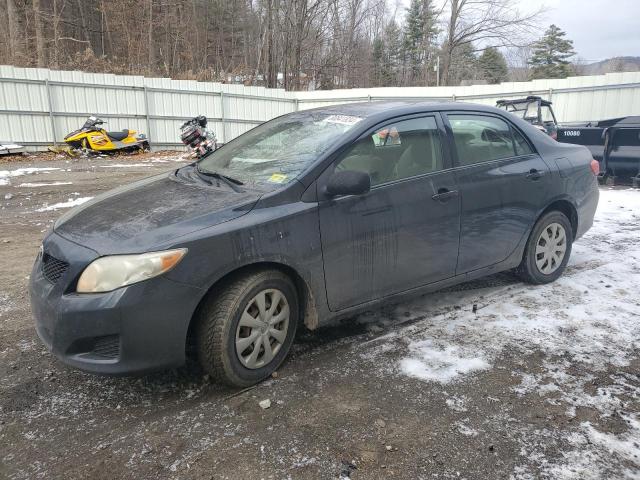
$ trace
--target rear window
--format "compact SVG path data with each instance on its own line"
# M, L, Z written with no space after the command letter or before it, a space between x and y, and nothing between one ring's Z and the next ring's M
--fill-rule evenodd
M513 136L514 136L516 152L517 155L528 155L534 153L534 152L530 145L526 140L522 134L514 129L512 129Z
M509 125L504 121L495 117L479 115L452 114L448 116L452 129L455 145L460 165L469 165L531 153L531 148L520 134L520 141L516 138L519 152L515 151L514 140Z

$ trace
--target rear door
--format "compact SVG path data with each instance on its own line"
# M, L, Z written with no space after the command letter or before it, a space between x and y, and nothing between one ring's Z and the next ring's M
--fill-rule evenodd
M456 166L455 171L461 201L461 217L460 250L456 272L459 274L490 266L504 260L512 253L528 231L545 201L549 190L550 170L519 130L499 116L482 113L460 112L445 115L452 132Z
M458 252L460 209L454 177L447 152L443 148L443 125L439 115L422 115L396 120L377 127L364 135L321 176L318 183L318 193L320 197L319 215L327 295L330 308L335 311L454 276ZM337 170L351 170L364 171L370 175L372 183L371 191L364 195L322 199L323 183Z

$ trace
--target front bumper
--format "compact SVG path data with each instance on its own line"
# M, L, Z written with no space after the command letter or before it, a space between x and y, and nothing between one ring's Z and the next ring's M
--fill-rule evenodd
M55 283L43 275L42 254L38 255L31 274L29 287L32 309L38 334L47 348L66 364L91 372L109 374L132 374L182 365L185 360L186 335L191 317L204 292L197 288L172 281L162 276L105 293L91 294L75 294L75 282L82 271L97 255L94 251L84 248L53 233L43 241L43 249L46 254L68 263L68 267Z

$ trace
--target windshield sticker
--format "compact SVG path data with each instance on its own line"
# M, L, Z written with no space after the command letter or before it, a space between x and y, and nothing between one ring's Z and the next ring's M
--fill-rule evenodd
M344 115L331 115L327 117L322 121L329 123L333 123L352 126L363 119L360 117Z
M287 175L278 173L274 173L269 177L268 181L274 183L283 183L287 180Z
M396 127L392 127L383 129L377 132L372 135L372 139L376 147L390 146L401 145L401 140L400 135Z
M269 162L273 161L272 159L266 158L246 158L234 157L232 160L235 162L241 162L253 164L257 164Z

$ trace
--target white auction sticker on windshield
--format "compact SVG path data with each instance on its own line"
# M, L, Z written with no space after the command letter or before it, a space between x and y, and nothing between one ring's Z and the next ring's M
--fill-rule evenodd
M234 157L233 160L234 161L247 163L254 164L266 163L267 162L273 161L273 159L257 158L248 158Z
M345 125L353 125L357 123L362 120L362 117L351 116L345 115L331 115L324 119L325 122L331 123L335 123Z

